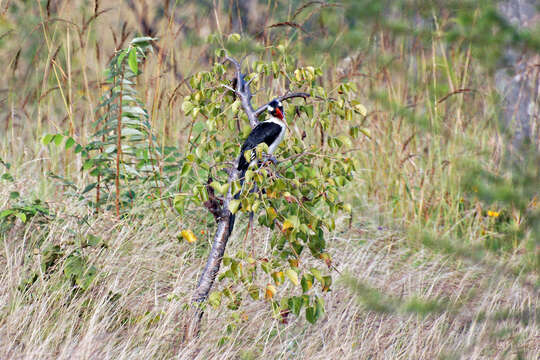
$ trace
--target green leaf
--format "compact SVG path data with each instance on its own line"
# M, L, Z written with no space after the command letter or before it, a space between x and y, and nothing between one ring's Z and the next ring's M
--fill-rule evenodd
M317 315L316 309L313 307L307 307L305 311L306 320L307 320L312 324L314 324L317 320L316 313Z
M295 215L293 215L289 217L283 222L282 229L284 231L290 228L292 229L297 228L298 228L300 224L299 221L298 217Z
M15 211L11 209L7 209L0 212L0 219L4 218L14 213Z
M196 135L200 134L206 128L205 123L201 122L196 122L193 126L193 134Z
M302 289L304 293L310 290L313 285L313 283L314 277L310 274L306 274L302 277L301 282Z
M308 119L312 119L313 117L314 109L313 105L306 105L302 107L304 111L308 117Z
M2 174L1 179L13 182L14 180L13 176L10 174L6 172L7 173Z
M193 103L192 103L189 101L184 101L181 107L183 112L187 115L189 114L189 113L194 107Z
M53 134L47 134L43 137L42 141L44 145L48 145L53 139L55 135Z
M244 174L245 181L249 183L252 179L255 173L251 170L248 169L245 174L245 176Z
M248 292L250 296L253 300L258 300L260 297L260 291L258 287L254 285L253 285L248 288Z
M224 57L226 54L225 50L223 49L216 49L215 52L215 56L218 58Z
M352 101L352 103L354 106L355 111L361 114L362 116L366 116L367 115L367 111L366 107L362 104L356 101Z
M157 39L151 37L145 36L147 37L137 37L131 40L131 44L134 45L144 45L153 41Z
M59 146L60 145L62 141L64 136L61 134L55 134L53 137L52 141L56 144L55 145Z
M104 244L103 240L99 237L92 234L89 234L86 240L86 245L89 246L96 247L102 244Z
M65 276L68 278L74 277L78 277L82 275L84 270L84 261L82 257L78 255L74 254L68 256L65 262L63 271Z
M92 183L86 186L81 193L81 194L85 194L92 190L93 189L97 186L97 182L93 182L95 183Z
M142 108L139 106L123 106L122 109L123 113L128 115L132 115L136 117L140 116L138 115L146 116L148 115L146 111ZM135 122L132 124L139 125L139 123L137 122Z
M124 50L122 50L118 56L117 60L117 64L119 67L122 63L126 55L126 51Z
M179 194L175 195L173 203L174 205L174 207L180 215L182 215L184 211L184 206L186 199L187 195L185 194Z
M66 150L70 148L75 144L75 140L71 137L70 137L66 140L65 144L65 148Z
M284 280L284 275L283 271L276 271L271 274L272 279L275 281L276 285L280 285Z
M232 194L236 194L241 191L241 188L240 181L235 181L233 182L232 183Z
M298 316L300 312L303 305L303 301L302 297L292 297L288 299L287 304L292 313Z
M270 265L268 262L264 261L262 261L260 265L262 270L266 273L270 273L271 270Z
M132 128L125 128L123 129L122 130L122 135L127 136L141 136L145 135L140 131L136 129Z
M190 163L185 163L182 168L180 176L184 176L187 175L192 168L192 164Z
M350 138L349 137L344 135L340 135L339 137L338 135L338 139L343 143L349 147L353 146L352 145L352 142Z
M332 283L332 277L330 276L325 276L323 277L322 286L322 291L325 292L329 291Z
M323 279L321 272L316 268L311 268L310 271L313 275L319 282L323 283L324 280Z
M86 161L85 162L83 165L83 170L87 170L89 169L94 165L94 161L91 159L90 159Z
M129 53L128 62L128 64L132 72L136 75L138 74L138 66L136 48L134 47L132 47Z
M217 308L221 305L221 301L222 293L218 291L213 291L215 292L211 292L208 298L208 301L211 306L215 308Z
M241 201L237 199L232 199L229 204L228 207L232 214L235 214L238 210L241 203Z
M227 192L229 187L229 183L221 184L217 181L213 181L210 185L215 191L223 195L225 195Z
M317 320L324 312L324 301L321 297L317 297L315 302L316 314Z
M26 214L22 212L16 211L12 214L18 218L24 223L26 222L27 218Z
M96 267L92 266L90 266L82 275L76 278L76 284L79 285L82 290L87 290L90 286L97 275L98 271Z
M277 214L276 210L272 207L270 207L266 209L266 213L270 223L274 223L272 222L277 218Z

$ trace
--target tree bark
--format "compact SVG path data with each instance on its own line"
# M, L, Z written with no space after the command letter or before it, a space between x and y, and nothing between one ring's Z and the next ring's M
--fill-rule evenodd
M496 87L502 98L503 113L502 120L504 127L510 132L512 149L519 151L521 147L527 144L538 146L540 107L538 102L540 93L539 69L537 65L540 60L540 55L525 52L521 53L512 48L508 48L505 52L501 67L495 72L495 81ZM511 24L522 29L531 26L540 19L540 15L535 6L537 0L507 0L499 3L499 10L502 16Z

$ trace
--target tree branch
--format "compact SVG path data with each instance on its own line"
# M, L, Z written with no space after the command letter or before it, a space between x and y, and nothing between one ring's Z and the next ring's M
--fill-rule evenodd
M236 72L236 89L234 89L235 94L239 97L241 101L242 107L244 111L248 117L250 124L252 128L256 127L259 123L256 115L251 103L252 95L249 84L245 80L245 75L241 71L241 63L235 59L229 56L225 56L225 61L229 61L235 66Z
M304 100L311 96L310 94L302 92L294 92L296 93L291 93L278 97L274 100L284 101L292 98L296 98L300 97L304 98ZM267 106L270 102L267 103L261 106L256 110L255 109L254 113L257 118L259 116L265 111Z

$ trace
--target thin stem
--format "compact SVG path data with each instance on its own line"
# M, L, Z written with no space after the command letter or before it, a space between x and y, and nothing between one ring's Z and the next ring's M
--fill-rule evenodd
M122 153L121 144L121 140L122 132L121 134L122 118L122 106L123 102L122 98L123 92L123 82L124 76L123 65L123 61L121 65L121 74L119 92L120 90L119 97L118 115L117 122L117 147L115 183L116 191L116 214L118 218L120 215L120 171L121 151Z

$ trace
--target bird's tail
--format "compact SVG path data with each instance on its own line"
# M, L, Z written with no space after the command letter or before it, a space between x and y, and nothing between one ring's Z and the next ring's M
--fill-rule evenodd
M242 191L244 180L245 174L247 170L247 167L246 169L242 168L239 167L240 173L240 190L235 194L234 194L233 198L237 200L239 199ZM231 214L230 218L229 219L229 235L231 234L234 226L235 220L235 214ZM238 209L240 209L240 205Z

